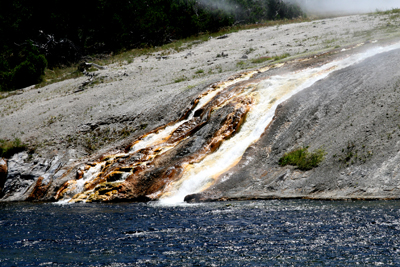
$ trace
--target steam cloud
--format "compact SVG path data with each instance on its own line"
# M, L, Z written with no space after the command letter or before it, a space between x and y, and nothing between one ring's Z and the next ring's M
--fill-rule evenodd
M400 8L400 0L284 0L285 2L294 3L298 4L302 9L304 11L309 14L349 14L364 13L389 10L395 8Z

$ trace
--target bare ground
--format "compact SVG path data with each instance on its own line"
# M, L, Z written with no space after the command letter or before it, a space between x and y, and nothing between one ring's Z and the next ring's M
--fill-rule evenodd
M400 18L392 15L368 14L333 18L308 22L252 29L230 34L227 38L219 39L215 38L199 44L193 43L187 45L191 48L180 52L166 51L162 54L152 54L134 58L132 63L120 62L107 66L107 69L94 72L96 76L86 85L90 78L84 77L67 80L38 89L33 86L20 90L16 94L0 100L0 139L20 138L25 142L36 144L38 153L46 156L56 151L73 150L76 159L115 144L122 137L135 136L177 118L190 99L204 89L206 85L225 78L244 69L256 68L269 63L269 61L257 64L253 60L265 57L273 57L286 54L295 57L367 41L379 40L399 36L397 29L400 23Z

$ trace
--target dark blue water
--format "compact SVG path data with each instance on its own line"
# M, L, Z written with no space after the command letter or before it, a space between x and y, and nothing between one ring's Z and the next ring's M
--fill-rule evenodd
M10 204L0 204L0 266L358 266L392 265L400 266L400 202L394 201L352 202L329 202L301 200L275 201L228 202L176 207L160 207L144 204L81 204L67 205L16 203Z

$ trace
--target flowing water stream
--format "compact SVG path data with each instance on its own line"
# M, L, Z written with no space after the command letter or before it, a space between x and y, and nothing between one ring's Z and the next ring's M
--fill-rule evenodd
M304 69L295 73L289 73L285 75L278 75L269 77L256 83L249 84L245 91L246 94L253 94L257 99L256 104L247 115L246 121L242 127L240 132L228 141L224 142L218 150L200 162L191 166L180 180L172 183L161 197L159 201L164 205L180 203L183 202L185 196L202 191L214 183L215 179L222 173L226 171L237 163L241 158L247 148L260 138L261 135L272 120L277 106L297 93L324 78L334 71L339 70L360 62L379 53L395 49L400 48L400 44L396 44L385 48L379 47L360 54L352 55L326 64L320 67Z
M387 46L373 48L361 53L343 56L319 66L307 68L285 74L268 76L259 79L256 74L263 73L273 68L279 68L284 64L279 64L254 71L242 73L224 82L210 86L209 90L197 98L194 104L185 117L178 121L155 130L139 138L124 152L104 157L101 161L89 164L86 168L80 169L80 179L67 182L59 191L56 198L63 202L89 201L93 200L108 201L129 187L143 185L139 178L154 169L158 159L192 136L199 129L203 126L206 115L197 115L202 112L208 116L229 105L234 106L236 111L241 111L241 116L236 124L221 126L234 129L222 130L216 133L213 140L208 143L198 152L168 168L162 174L162 182L157 186L147 186L143 191L146 197L154 200L158 200L160 205L175 205L183 202L186 195L200 192L214 184L220 174L228 170L238 162L247 148L259 139L272 120L277 106L297 93L329 75L333 72L355 64L380 53L400 48L400 43ZM208 113L204 112L207 108L211 109ZM125 160L124 165L117 163ZM233 116L229 115L227 120Z

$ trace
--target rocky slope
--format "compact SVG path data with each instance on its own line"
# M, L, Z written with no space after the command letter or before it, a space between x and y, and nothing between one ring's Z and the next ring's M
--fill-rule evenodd
M208 85L220 80L224 80L243 69L259 67L272 62L257 63L256 59L288 53L297 58L305 57L310 58L336 48L338 52L344 47L364 41L378 40L383 43L398 37L399 16L374 14L335 18L318 21L262 28L239 32L220 39L212 39L204 43L190 44L191 48L179 53L167 52L163 55L148 55L133 59L133 63L122 62L111 65L106 69L98 71L93 82L87 83L87 77L64 81L39 89L31 87L21 90L16 94L0 100L0 138L20 137L23 141L36 143L38 147L35 154L19 153L0 166L0 185L4 201L43 200L54 200L58 191L69 181L81 178L79 173L105 153L119 150L146 132L181 118L199 94L208 89ZM398 65L399 52L393 51L382 56L369 59L365 63L341 70L293 97L279 107L274 120L257 144L247 150L241 162L222 177L216 185L205 192L188 198L196 201L228 199L263 198L277 197L358 198L396 198L398 181L396 174L397 145L396 100L399 76ZM301 145L309 146L312 150L323 146L327 153L325 161L318 168L304 173L290 167L278 167L277 162L281 154ZM317 64L322 56L318 56L312 64ZM259 75L271 75L267 72Z
M400 147L400 62L400 49L367 59L361 63L336 72L293 97L279 106L273 121L259 141L250 147L236 166L221 176L220 182L205 192L187 197L186 201L204 201L236 199L303 198L332 199L396 199L400 197L400 175L399 171ZM282 167L277 164L284 153L308 145L310 150L324 149L326 153L324 162L316 168L308 171L301 171L291 166Z

